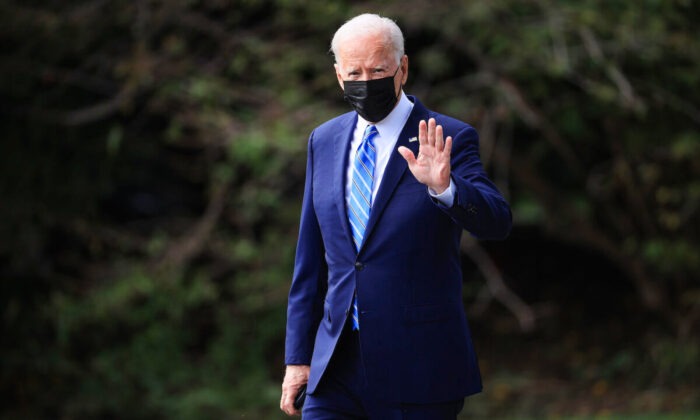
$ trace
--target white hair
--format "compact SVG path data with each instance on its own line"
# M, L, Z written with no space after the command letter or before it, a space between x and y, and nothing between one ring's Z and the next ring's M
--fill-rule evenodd
M345 22L335 33L331 43L331 48L337 64L338 61L338 47L341 42L354 36L360 35L380 34L385 36L387 46L390 46L393 50L398 65L404 54L404 39L401 30L398 26L392 19L374 14L365 13L357 16Z

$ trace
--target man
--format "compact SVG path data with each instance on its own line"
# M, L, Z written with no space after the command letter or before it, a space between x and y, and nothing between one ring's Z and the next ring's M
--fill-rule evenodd
M459 243L463 228L480 238L501 239L508 235L511 224L511 210L494 185L487 179L478 155L478 133L467 124L426 109L415 97L404 95L403 88L408 76L408 58L404 53L402 32L392 20L365 13L350 20L338 29L332 42L337 80L355 111L340 116L316 128L309 138L306 177L294 273L289 295L285 362L287 366L280 409L292 416L300 413L292 405L300 387L307 383L307 395L302 414L304 419L455 419L464 404L464 397L482 390L480 375L462 303Z

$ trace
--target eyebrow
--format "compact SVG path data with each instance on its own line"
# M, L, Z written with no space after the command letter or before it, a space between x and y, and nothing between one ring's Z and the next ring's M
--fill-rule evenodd
M361 70L357 67L354 67L350 68L345 70L345 71L347 74L351 74L352 73ZM388 66L381 64L383 65L379 65L372 67L372 70L386 70L386 67Z

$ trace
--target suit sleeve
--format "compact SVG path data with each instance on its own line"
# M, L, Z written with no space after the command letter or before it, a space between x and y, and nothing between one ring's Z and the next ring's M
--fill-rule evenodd
M323 302L327 286L327 267L325 259L325 252L320 230L313 205L313 132L310 137L308 145L306 175L300 222L299 236L297 244L293 277L288 299L285 351L285 364L296 364L309 365L311 360L316 332L323 314Z
M453 137L453 145L451 153L451 177L456 187L456 193L452 204L449 208L431 196L434 203L445 212L460 226L475 236L482 239L504 239L508 236L512 222L512 214L509 206L496 187L487 177L479 157L478 135L474 127L467 127Z

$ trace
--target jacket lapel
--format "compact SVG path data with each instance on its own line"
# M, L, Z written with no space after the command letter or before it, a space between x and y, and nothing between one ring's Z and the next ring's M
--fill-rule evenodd
M408 147L416 156L419 148L419 142L409 142L410 138L418 136L418 127L420 120L425 119L427 122L428 114L427 110L414 96L407 96L414 101L414 106L404 127L392 151L384 173L374 202L371 208L368 222L363 237L363 242L359 251L363 249L377 222L404 172L407 168L407 164L404 158L399 154L398 149L401 146ZM349 225L346 219L346 225ZM349 234L349 227L347 227Z
M334 187L333 192L343 231L353 252L357 252L352 237L347 212L345 195L346 177L350 145L357 119L357 113L350 113L342 122L333 140L334 150L334 170L333 183Z

